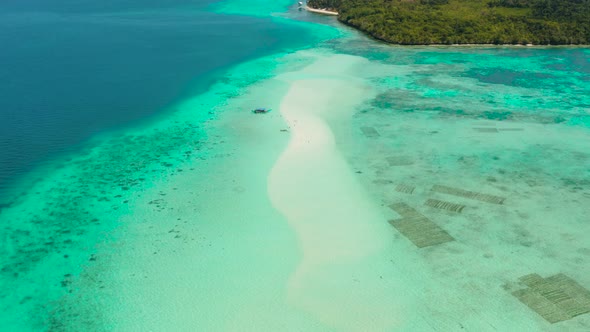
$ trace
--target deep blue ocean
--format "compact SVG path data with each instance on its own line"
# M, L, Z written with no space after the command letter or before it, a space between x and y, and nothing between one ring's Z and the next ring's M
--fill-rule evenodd
M142 121L159 112L164 112L182 98L205 90L223 70L237 63L303 42L305 32L289 26L276 24L269 19L216 14L205 10L212 0L110 0L106 1L74 0L9 0L0 2L0 197L24 174L57 156L73 152L91 136Z

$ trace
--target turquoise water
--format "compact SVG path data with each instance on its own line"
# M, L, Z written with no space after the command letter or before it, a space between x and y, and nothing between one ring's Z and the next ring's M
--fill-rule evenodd
M551 323L514 296L523 286L519 278L535 273L545 278L562 273L590 290L587 207L590 202L590 54L585 48L398 47L379 44L335 23L333 19L300 12L289 2L260 2L227 1L200 8L195 15L226 23L232 37L260 43L263 50L234 55L218 67L196 61L194 69L186 70L190 59L166 70L171 76L179 72L189 78L174 82L183 93L161 94L161 103L149 102L151 110L123 120L107 113L104 127L87 131L62 146L91 137L62 156L51 158L10 189L23 194L12 196L0 213L1 264L0 323L4 330L123 331L153 330L258 331L294 330L313 331L585 331L590 329L590 315L584 314ZM425 227L413 236L387 223L404 217L400 202L419 212L454 240L421 248L411 239L429 232ZM236 31L234 23L260 19L260 30ZM183 98L149 121L133 122L155 112L182 94ZM274 109L267 115L253 115L248 110L261 105ZM173 9L174 15L188 15L183 7ZM271 39L254 41L264 30ZM281 42L267 46L279 33ZM470 197L459 190L481 193ZM155 4L150 15L163 10Z
M0 147L3 152L0 156L0 206L7 203L7 195L16 180L40 166L52 166L45 161L79 150L89 137L147 119L172 108L175 103L206 89L222 71L235 64L292 47L300 47L310 43L308 33L291 25L273 23L268 17L232 16L207 11L211 1L100 1L32 1L5 1L0 6L0 43L2 47L0 54L0 77L4 83L0 88Z

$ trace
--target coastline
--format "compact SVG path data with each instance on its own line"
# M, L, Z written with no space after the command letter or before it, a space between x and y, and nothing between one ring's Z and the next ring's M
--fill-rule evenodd
M451 44L441 43L401 43L388 41L384 38L381 38L355 25L345 21L341 20L340 13L334 10L318 9L306 5L305 8L307 11L326 15L337 16L339 22L345 26L349 27L376 41L395 46L440 46L463 47L467 47L471 46L478 47L496 46L509 47L577 47L586 48L590 47L590 44L542 44L528 43L524 44L520 43L502 43L504 44L496 43L467 43L461 44L455 43Z
M305 6L305 9L310 12L326 15L333 16L338 16L339 14L338 12L332 11L325 9L317 9L307 6Z
M384 44L393 47L405 47L409 48L414 47L456 47L460 48L465 47L480 47L484 48L488 47L492 48L495 47L518 48L590 48L590 44L495 44L491 43L483 44L472 43L460 44L442 44L438 43L426 44L410 44L394 43L377 37L369 33L354 26L353 26L339 20L337 20L345 26L350 28L368 38L376 42Z
M538 48L590 48L590 44L519 44L505 44L483 43L447 44L436 43L424 44L417 43L413 44L394 43L378 37L358 27L338 19L341 24L358 32L374 41L385 44L389 46L410 47L515 47Z

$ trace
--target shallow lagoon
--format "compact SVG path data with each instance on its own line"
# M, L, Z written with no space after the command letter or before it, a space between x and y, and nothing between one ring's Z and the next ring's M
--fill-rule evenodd
M543 293L542 282L527 275L536 274L542 279L561 274L590 290L587 207L590 202L590 144L588 83L590 53L582 48L402 48L378 44L350 31L302 22L289 23L289 17L309 21L307 14L294 11L275 15L275 20L315 31L318 42L305 50L291 50L234 66L206 92L178 104L176 110L151 123L98 137L83 152L55 162L56 166L2 212L2 286L2 324L20 330L184 330L427 331L431 330L524 331L589 330L590 314L570 317L557 305L543 316L520 300ZM274 110L267 115L253 115L247 111L262 104ZM214 10L236 12L244 4L228 2ZM557 290L571 297L569 283L561 279ZM578 312L584 308L583 296L573 306ZM283 12L280 3L267 11Z

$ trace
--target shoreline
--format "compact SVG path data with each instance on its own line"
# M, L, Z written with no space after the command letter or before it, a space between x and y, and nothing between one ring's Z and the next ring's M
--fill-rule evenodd
M325 15L332 16L337 16L340 14L337 12L324 9L317 9L307 6L303 7L308 11L311 12Z
M393 43L381 38L379 38L355 26L342 21L338 20L341 24L354 30L369 38L374 41L385 44L389 46L410 47L491 47L515 47L538 48L590 48L590 44L507 44L479 43L453 44L442 44L438 43L424 44L409 44Z
M442 47L446 46L449 47L516 47L539 48L590 48L590 44L534 44L530 43L526 44L505 44L483 43L450 44L433 43L425 44L406 44L390 42L384 39L378 37L353 25L338 19L339 22L343 25L361 33L365 36L375 41L383 43L392 46L410 47L415 46L425 47L423 46ZM331 11L323 9L316 9L305 5L305 9L310 12L333 16L339 16L339 12Z

